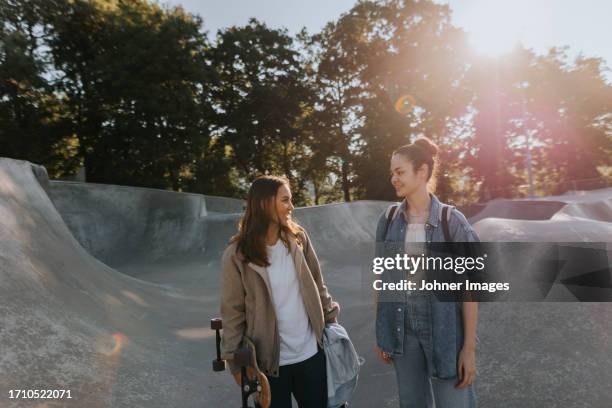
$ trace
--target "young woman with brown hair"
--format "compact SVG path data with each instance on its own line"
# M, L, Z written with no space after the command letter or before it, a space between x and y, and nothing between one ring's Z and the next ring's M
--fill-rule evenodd
M254 181L248 192L246 209L236 234L223 254L221 313L224 327L222 341L223 354L237 383L240 384L240 370L232 361L233 354L241 345L245 336L255 344L258 367L268 376L272 395L271 408L290 408L292 393L301 408L327 408L326 367L322 341L325 324L335 322L340 306L333 301L324 283L316 253L305 230L291 218L293 207L289 181L285 177L263 176Z

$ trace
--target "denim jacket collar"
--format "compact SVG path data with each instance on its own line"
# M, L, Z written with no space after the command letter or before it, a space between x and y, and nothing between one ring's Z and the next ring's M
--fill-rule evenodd
M438 227L440 218L440 213L441 215L440 208L441 204L439 200L433 193L429 193L431 200L431 204L429 217L426 223L434 227ZM406 223L408 222L405 217L406 210L408 206L407 200L404 198L401 203L399 207L398 212L402 218L403 216Z

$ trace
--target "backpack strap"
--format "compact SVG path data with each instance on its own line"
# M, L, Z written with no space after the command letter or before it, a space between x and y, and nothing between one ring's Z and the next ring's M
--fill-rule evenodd
M452 238L450 234L449 226L449 222L451 214L452 207L451 207L447 205L443 205L441 217L442 226L445 239L446 242L453 242Z
M450 232L449 225L451 214L452 206L442 204L441 219L444 236L446 242L453 242ZM387 210L386 223L383 238L386 237L387 232L390 224L393 218L398 207L398 204L392 204Z
M389 226L393 218L398 207L398 204L392 204L387 210L386 223L384 231L383 239L387 238L386 237Z

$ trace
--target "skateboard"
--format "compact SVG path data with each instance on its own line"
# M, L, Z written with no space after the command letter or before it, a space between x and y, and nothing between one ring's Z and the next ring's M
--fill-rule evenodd
M256 353L256 349L252 341L245 336L243 340L242 347L234 353L234 362L241 368L241 382L242 408L249 408L248 402L250 396L253 394L253 400L255 408L268 408L271 401L271 395L269 383L267 378L259 368L257 364ZM222 321L219 317L211 320L211 329L216 331L216 347L217 357L213 362L213 371L217 372L225 370L225 361L220 358L220 342L221 338L220 333L222 329Z

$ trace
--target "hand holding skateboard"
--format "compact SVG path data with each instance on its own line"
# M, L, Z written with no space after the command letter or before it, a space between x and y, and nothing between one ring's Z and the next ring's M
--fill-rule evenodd
M248 408L248 399L251 394L255 394L254 399L256 407L265 408L269 407L271 400L270 386L266 376L259 370L257 363L255 346L249 338L245 337L243 341L244 347L237 350L234 354L234 363L241 367L240 373L233 374L236 382L240 381L242 397L242 408ZM225 361L220 358L220 331L222 328L222 321L219 317L211 320L211 329L216 331L216 345L217 357L213 362L213 371L221 371L225 370Z

